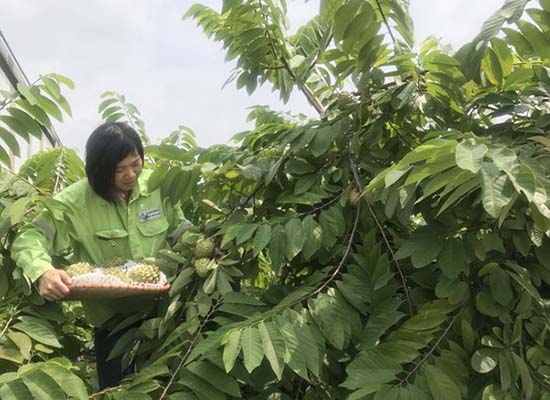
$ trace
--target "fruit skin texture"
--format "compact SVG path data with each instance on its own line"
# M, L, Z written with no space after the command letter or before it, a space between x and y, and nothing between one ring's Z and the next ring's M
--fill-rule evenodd
M205 239L197 241L195 248L195 256L199 259L203 258L210 257L214 249L214 241L210 239Z
M128 276L132 281L140 283L158 283L160 276L160 270L157 266L145 264L141 264L128 271Z
M95 267L90 264L85 262L78 262L80 263L76 263L72 264L66 268L66 272L72 277L92 272L94 268Z
M129 280L129 279L126 273L126 272L119 268L115 267L110 267L112 268L107 268L102 271L106 275L112 276L118 278L122 281L128 284Z
M351 206L356 208L360 200L361 194L358 190L354 188L351 191L349 194L349 201Z
M124 257L116 256L104 262L104 267L107 268L115 267L120 266L126 263L126 259Z
M203 257L204 258L199 258L194 261L194 267L197 274L200 278L205 278L208 274L209 271L214 268L209 266L211 260L209 258Z

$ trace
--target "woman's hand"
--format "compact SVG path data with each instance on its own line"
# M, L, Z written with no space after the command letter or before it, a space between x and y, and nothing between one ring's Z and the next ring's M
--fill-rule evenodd
M71 284L71 278L66 271L58 269L52 269L42 274L38 281L38 290L40 295L47 300L54 301L62 300L71 292L67 285Z

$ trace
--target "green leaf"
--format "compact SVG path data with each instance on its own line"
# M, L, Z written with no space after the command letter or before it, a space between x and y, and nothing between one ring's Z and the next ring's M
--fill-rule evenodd
M323 235L321 226L317 223L312 215L308 215L303 221L303 226L305 238L302 254L305 260L308 260L320 250L322 245L322 239Z
M443 244L442 239L432 229L426 228L422 228L415 231L411 239L406 242L397 252L394 257L399 260L411 256L412 265L416 268L422 268L432 263L436 258L438 256Z
M44 112L58 120L59 122L63 122L62 114L59 108L53 101L37 92L36 96L37 106L39 106Z
M509 274L501 268L494 268L489 275L489 280L492 294L495 300L500 304L504 306L508 305L512 300L514 296L514 292L512 287Z
M344 235L346 229L345 220L340 207L335 206L323 211L322 211L319 218L319 222L322 230L322 240L323 246L329 248L333 246L340 237Z
M304 228L300 219L296 218L292 218L285 226L285 236L286 240L285 247L285 252L286 258L289 262L297 255L301 252L305 241Z
M256 257L269 243L271 239L271 228L269 224L264 224L259 226L254 237L253 246L253 256Z
M339 41L343 40L344 33L348 27L350 22L358 11L362 3L362 0L350 0L338 9L334 17L334 23L333 32L335 40Z
M497 365L497 352L491 349L481 349L476 351L473 355L471 359L471 365L474 370L482 374L485 374L493 370Z
M9 107L6 110L25 127L26 131L30 133L37 138L41 140L42 132L40 126L36 123L34 119L25 112L17 108Z
M201 378L205 381L213 383L218 390L234 397L241 397L241 393L238 385L234 378L224 372L216 366L207 361L197 361L189 364L186 368L194 374Z
M533 393L533 383L529 369L525 361L515 353L512 353L513 359L516 367L519 372L521 377L523 393L525 394L526 398L531 398Z
M425 366L425 372L427 383L434 400L461 400L462 396L460 391L455 382L441 369L432 365Z
M439 264L442 271L447 277L453 279L459 276L464 267L465 259L465 253L462 241L454 238L450 238L445 241L439 256Z
M100 114L104 111L111 105L117 102L118 100L115 98L110 98L101 102L99 106L98 107L98 113Z
M258 225L256 224L243 224L237 229L236 234L236 244L238 245L243 243L247 241L251 238L258 227Z
M14 381L9 382L6 384L0 385L0 398L4 400L14 400L33 399L35 398L23 381L18 379Z
M383 354L380 350L375 348L367 351L360 352L352 362L347 366L346 371L348 376L346 380L341 386L351 390L364 388L366 381L372 390L370 393L376 392L382 385L395 379L396 375L402 371L401 365L395 360Z
M223 343L225 345L223 353L223 361L226 372L228 373L232 370L236 360L240 352L241 348L241 329L237 329L232 331Z
M12 225L19 223L24 216L26 210L31 201L31 197L24 197L17 200L9 207L9 211L10 221Z
M545 37L544 33L539 30L536 26L529 22L521 20L516 23L521 32L534 50L535 54L531 54L547 59L550 58L550 41Z
M498 59L502 73L505 78L513 72L513 58L512 53L509 48L505 40L503 40L495 37L491 39L491 47Z
M26 360L30 357L30 353L32 346L32 342L28 335L18 332L8 331L7 335L12 342L16 345L23 356Z
M15 156L20 157L20 147L14 135L5 129L1 127L0 128L0 138L5 142L9 149Z
M262 361L264 356L261 337L257 328L253 327L248 327L243 330L242 337L242 347L243 353L244 365L248 372L250 373L260 365Z
M33 371L28 375L24 375L22 378L25 383L36 399L47 400L57 400L65 398L65 394L59 385L48 375L42 370L38 369Z
M280 316L276 318L276 323L284 339L286 350L284 357L285 361L292 370L301 377L305 379L309 379L307 372L307 362L304 354L300 351L298 335L294 328L292 323L285 317L287 314L284 316Z
M44 320L39 318L28 316L22 316L18 318L22 321L15 324L11 327L25 333L33 339L39 342L52 347L60 348L61 346L51 326Z
M371 8L370 10L362 11L358 14L351 20L347 21L347 26L344 33L343 38L343 49L344 53L350 53L355 46L361 35L365 31L365 27L369 26L375 22L375 16Z
M284 342L280 333L276 325L270 322L268 324L270 329L268 330L266 325L263 321L258 324L258 329L261 337L263 352L278 380L282 380L282 374L284 365L278 355L284 354ZM274 335L279 344L276 349L272 340L271 335Z
M498 218L499 215L502 208L506 206L512 198L512 186L509 179L506 174L501 174L494 165L495 164L483 162L481 167L482 177L482 200L485 211L493 218Z
M59 365L55 365L52 361L42 369L42 370L54 380L62 389L66 394L72 398L77 398L81 400L85 400L89 398L84 382L76 375L69 370Z
M215 382L206 381L194 375L189 374L180 379L178 383L182 384L191 389L200 400L225 400L226 396L214 386Z
M61 90L57 82L53 79L47 76L40 75L40 78L45 85L47 90L48 94L56 100L58 100L61 95ZM44 89L44 85L40 88Z
M508 175L517 192L524 194L529 202L533 202L536 193L537 187L537 180L534 172L527 164L523 164Z
M286 240L285 235L285 229L281 225L277 225L272 229L272 233L271 240L269 246L269 253L274 271L277 272L283 263L284 261Z
M14 133L21 137L27 142L29 142L29 138L28 131L22 123L17 119L13 117L6 115L0 115L0 121L4 122L5 125Z
M399 92L396 96L392 97L391 103L393 108L396 110L399 110L408 105L412 103L416 94L416 89L417 81L411 81L404 85L404 86Z
M327 152L340 130L335 126L325 126L316 130L315 136L309 146L309 148L314 157L318 157Z
M485 54L482 60L481 67L488 81L494 85L501 85L503 78L503 72L498 58L495 52L490 48L486 48Z
M456 164L462 169L468 170L474 173L476 173L480 170L482 161L484 157L488 150L487 146L483 144L471 145L464 143L459 143L456 147Z

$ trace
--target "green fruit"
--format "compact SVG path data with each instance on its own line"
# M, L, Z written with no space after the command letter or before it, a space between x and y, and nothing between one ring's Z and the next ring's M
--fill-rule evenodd
M85 262L81 262L77 263L74 263L67 267L66 272L72 277L92 272L94 268L95 267L90 264Z
M120 266L125 264L127 260L124 257L116 256L104 262L104 267L107 268L115 267Z
M195 256L199 259L207 257L210 257L214 248L214 241L210 239L205 239L197 241L195 248Z
M205 278L208 274L211 269L215 269L216 264L215 263L211 263L211 259L205 257L203 258L199 258L194 261L194 267L197 274L200 278Z
M337 95L337 99L336 104L337 108L340 109L344 108L349 105L354 103L355 102L355 98L354 97L351 93L347 92L342 92Z
M128 283L129 279L125 271L120 268L114 267L110 267L112 268L107 268L103 270L104 275L112 276L117 278L126 283Z
M132 281L140 283L158 283L160 276L160 270L156 265L141 264L129 270L128 276Z
M348 197L349 202L352 207L357 207L361 197L361 193L356 189L355 188L351 190Z

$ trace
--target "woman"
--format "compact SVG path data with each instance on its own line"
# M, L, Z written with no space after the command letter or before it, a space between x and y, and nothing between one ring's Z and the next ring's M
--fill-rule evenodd
M91 134L86 145L86 172L87 178L73 184L56 195L55 199L67 206L70 212L61 217L45 211L21 230L12 247L12 255L17 264L36 286L41 296L47 300L54 301L63 300L70 292L71 277L63 270L54 268L49 254L63 252L70 248L72 260L86 262L95 265L102 265L105 261L117 256L136 261L148 256L152 256L167 245L167 238L183 219L180 211L162 198L159 188L149 194L146 183L149 173L143 170L144 153L141 141L134 129L124 123L104 123ZM153 303L151 297L134 297L112 300L96 300L82 301L88 321L96 328L94 338L100 388L115 386L123 376L120 358L106 361L115 342L122 333L109 335L110 329L125 315L138 312L144 315L152 309Z

